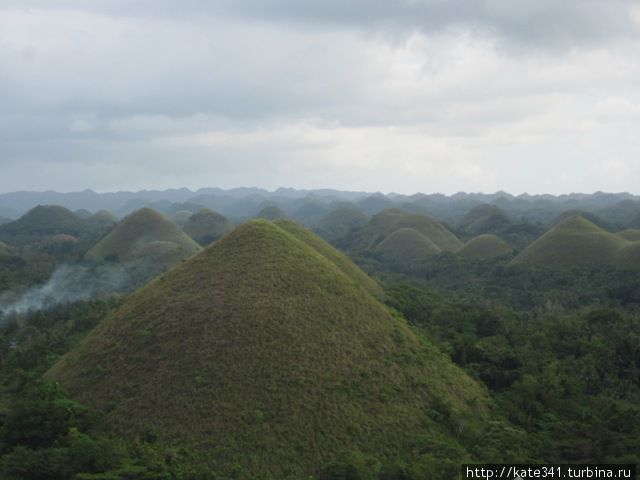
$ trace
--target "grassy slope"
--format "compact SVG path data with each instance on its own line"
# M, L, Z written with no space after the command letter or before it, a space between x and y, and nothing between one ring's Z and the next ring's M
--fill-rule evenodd
M224 216L209 209L203 209L189 217L183 228L184 232L201 245L205 246L220 238L234 228L233 224Z
M429 256L439 254L442 250L428 238L416 230L411 228L400 228L389 235L379 244L374 249L383 254L402 261L416 261L424 259Z
M256 214L255 218L262 219L272 220L283 219L287 218L286 214L283 210L276 206L266 206Z
M479 235L471 239L463 245L457 253L469 258L482 259L495 258L509 253L512 249L504 241L495 235L487 234Z
M572 216L547 232L518 255L510 264L521 264L554 267L572 266L582 264L614 264L617 252L629 242L613 234L609 233L580 216Z
M312 248L336 265L344 273L357 282L368 291L375 296L382 295L382 288L370 277L354 264L351 259L310 231L290 220L276 220L275 224Z
M85 221L66 208L54 205L49 205L43 206L41 205L34 208L18 219L0 226L0 238L9 242L13 239L21 236L67 234L74 236L80 236L87 233L89 229Z
M618 253L616 259L616 263L618 267L625 269L640 269L640 241L637 241L622 248Z
M128 260L136 257L143 248L148 244L155 241L172 242L185 252L183 258L191 255L200 249L197 243L183 232L164 215L154 210L147 208L143 208L131 214L121 221L114 229L86 253L87 257L92 258L103 259L109 256L115 256L121 260Z
M409 213L396 209L387 209L374 216L364 230L365 237L369 243L369 247L372 248L394 231L400 228L411 228L423 234L443 251L456 251L462 246L462 242L449 231L440 223L432 218L423 214Z
M640 241L640 230L638 229L627 229L620 232L618 232L615 234L622 238L631 242L636 242Z
M355 281L311 245L270 222L254 221L242 226L186 262L133 294L116 312L101 323L80 346L57 363L46 377L62 381L76 398L106 412L105 424L119 433L132 436L152 430L165 442L178 442L206 450L207 461L227 466L239 463L251 471L270 472L276 478L303 478L345 449L390 456L402 454L420 434L439 427L430 418L436 404L450 403L454 418L482 418L486 405L483 390L430 344L418 338L403 320L394 317Z

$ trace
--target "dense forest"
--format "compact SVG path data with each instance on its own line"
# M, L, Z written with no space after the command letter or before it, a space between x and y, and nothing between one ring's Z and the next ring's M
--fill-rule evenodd
M137 408L134 390L128 391L129 404L116 397L105 403L77 389L93 373L102 385L120 380L127 385L137 375L135 363L116 371L117 358L141 359L147 348L152 359L165 347L179 364L197 335L186 332L179 349L163 342L181 335L180 324L163 337L163 326L184 313L185 330L205 311L228 308L228 322L257 315L262 320L239 336L255 349L269 338L269 352L247 349L259 358L276 386L280 376L299 374L268 362L290 357L293 339L304 345L305 356L319 344L318 359L325 362L327 352L342 362L347 350L375 362L364 338L388 338L389 360L361 372L353 383L325 367L330 379L330 412L346 409L351 420L314 426L313 442L323 442L336 432L343 448L327 456L308 456L306 438L291 440L292 470L320 480L447 479L459 477L461 463L640 463L640 311L639 200L605 195L559 198L519 198L501 194L491 197L417 197L410 205L406 198L331 193L289 198L287 202L261 192L208 193L209 197L128 199L126 205L144 207L121 219L109 212L73 212L63 207L39 206L0 226L0 479L280 479L255 445L268 452L280 439L252 440L241 447L252 460L211 463L197 441L173 441L166 434L169 422L133 430L108 428L113 419L127 418L122 409ZM361 411L363 403L382 422L394 423L422 401L427 415L409 428L398 444L377 450L366 442ZM248 438L282 425L270 412L280 406L251 403L249 427L232 438ZM187 359L194 371L180 371L196 382L180 388L180 397L198 403L209 387L198 357ZM301 377L300 391L287 379L288 394L317 402L312 384L325 381L318 377ZM165 297L194 309L171 315L172 302L156 308ZM280 333L289 341L274 340L272 329L262 327L290 320ZM141 322L136 331L110 331L119 323ZM239 376L217 380L235 393ZM390 379L401 373L413 387L406 389ZM231 293L212 304L206 291ZM76 356L89 373L76 374L72 361ZM121 352L108 335L132 346ZM252 313L249 299L260 303L260 314ZM327 331L342 332L343 340L325 336ZM230 459L239 445L224 450ZM117 216L130 213L114 207ZM251 398L251 389L237 393ZM424 397L412 397L424 387ZM304 313L312 322L299 321Z

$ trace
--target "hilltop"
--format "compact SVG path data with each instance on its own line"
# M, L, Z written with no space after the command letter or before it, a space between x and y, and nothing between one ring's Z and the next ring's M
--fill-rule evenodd
M563 267L590 264L613 264L617 253L620 249L630 242L614 234L609 233L581 216L577 215L568 218L547 232L520 253L510 264L515 265L519 264L552 267Z
M622 238L631 242L635 242L640 241L640 229L628 229L621 231L615 234Z
M40 205L32 209L18 219L14 221L0 225L0 240L10 244L28 242L42 239L59 234L66 234L76 237L80 237L89 233L89 228L85 221L69 210L63 207L55 205Z
M369 223L362 228L360 235L361 241L369 248L373 248L385 238L395 231L401 228L410 228L417 231L426 237L440 249L443 251L456 251L462 246L462 242L452 233L436 220L426 215L418 213L408 213L398 209L387 209L373 216Z
M415 445L458 441L447 425L464 421L467 428L486 417L487 405L483 389L373 297L361 282L342 270L322 252L334 251L316 236L289 223L278 225L262 220L247 223L130 296L113 314L109 316L76 348L60 360L45 377L62 382L73 397L101 411L105 428L131 438L153 432L160 442L188 447L202 452L202 459L224 474L240 467L247 477L263 475L281 479L305 479L345 452L360 452L383 458L400 458L409 454Z
M216 212L209 209L203 209L198 212L190 216L184 225L183 231L202 246L205 246L217 240L225 234L232 230L234 226L226 217Z
M616 259L616 263L619 268L624 269L631 269L636 270L640 269L640 241L637 241L626 246L621 249L618 253Z
M283 210L276 206L266 206L259 211L255 216L255 218L262 219L272 220L283 219L288 218L286 214Z
M426 257L440 253L441 249L428 238L416 230L411 228L404 227L394 231L373 249L390 260L406 263L418 261L425 259Z
M323 238L328 241L332 242L344 237L357 228L364 226L370 218L354 205L347 203L343 203L335 207L320 219L315 227L315 231Z
M503 229L507 228L513 224L513 222L508 214L503 210L497 206L492 204L480 204L469 211L458 224L458 227L472 235L476 235L488 233L494 233Z
M146 246L153 242L170 242L174 244L176 249L182 250L182 258L186 258L199 250L198 244L183 232L163 214L148 208L143 208L126 217L110 232L86 253L87 258L125 261L135 259Z
M494 258L509 254L511 251L511 247L497 236L490 234L482 234L471 239L463 245L457 253L468 258L477 259L487 259Z

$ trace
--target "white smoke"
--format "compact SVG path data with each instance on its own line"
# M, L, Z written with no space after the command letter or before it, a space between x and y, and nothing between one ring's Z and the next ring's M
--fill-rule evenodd
M129 288L131 283L127 271L114 265L87 266L78 264L74 265L65 264L57 268L45 284L30 288L16 300L0 299L0 315L22 314L31 311L35 311L51 307L58 304L87 300L116 293L124 292Z

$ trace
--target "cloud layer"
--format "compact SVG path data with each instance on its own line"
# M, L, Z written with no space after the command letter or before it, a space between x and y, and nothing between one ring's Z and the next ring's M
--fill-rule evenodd
M21 189L98 190L245 185L343 188L390 191L473 191L552 192L608 190L637 192L640 184L640 35L640 10L630 1L578 1L440 0L296 2L292 0L258 1L69 1L51 2L25 0L0 4L0 192Z

